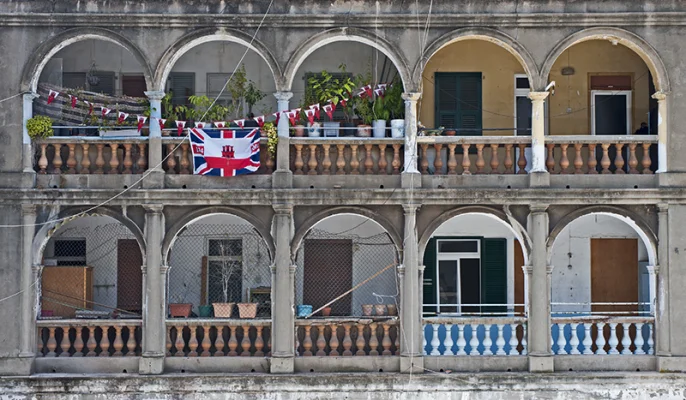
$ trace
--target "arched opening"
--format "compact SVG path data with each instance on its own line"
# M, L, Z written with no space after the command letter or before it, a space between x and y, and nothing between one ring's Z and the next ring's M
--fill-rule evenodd
M656 285L654 273L655 259L655 248L648 235L629 219L620 215L604 212L595 212L578 217L565 225L554 238L549 254L552 266L551 309L553 320L553 351L557 354L650 354L652 350L652 335ZM572 341L573 328L576 332L577 340ZM564 334L560 336L560 328Z
M388 231L371 218L357 214L342 213L327 217L314 224L303 238L295 253L296 266L295 279L295 290L297 339L300 344L297 350L298 355L313 355L311 346L321 338L328 344L323 348L317 349L317 355L397 355L399 346L398 323L398 311L400 303L400 283L397 272L399 257L396 246Z

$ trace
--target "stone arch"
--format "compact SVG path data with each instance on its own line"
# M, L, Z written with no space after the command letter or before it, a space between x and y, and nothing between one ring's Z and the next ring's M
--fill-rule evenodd
M547 57L540 72L541 79L545 82L547 79L555 62L561 54L573 45L587 41L594 40L606 40L623 45L633 51L645 62L653 77L656 90L666 93L670 91L670 85L667 71L663 62L657 51L646 41L638 35L623 29L608 27L596 27L581 30L569 36L556 45Z
M413 74L414 82L418 83L422 82L422 75L424 67L429 60L443 48L453 43L466 40L481 40L496 44L510 53L517 59L524 69L529 79L532 90L536 90L543 89L544 82L540 81L537 65L533 58L526 48L513 38L506 34L497 30L488 28L462 28L447 33L434 40L425 50L421 58L414 67Z
M291 257L293 262L302 242L311 229L320 222L330 217L343 214L351 214L369 218L383 228L388 234L396 249L396 252L399 260L402 260L402 238L393 225L387 218L367 208L354 206L340 206L326 209L316 213L308 218L296 229L291 246Z
M583 216L595 214L610 216L624 222L635 230L645 245L648 255L650 265L656 266L658 262L657 253L657 238L652 230L643 219L634 213L620 207L612 206L601 206L599 205L580 208L565 215L555 226L551 231L546 242L546 259L550 266L552 257L554 245L557 238L562 231L566 227L574 221Z
M232 215L243 219L253 226L259 233L262 238L265 242L269 251L270 259L274 261L275 253L274 241L268 228L264 226L261 222L250 213L242 209L228 206L213 206L215 207L200 208L186 214L171 227L165 234L162 246L162 262L166 265L169 261L170 253L176 239L183 228L203 218L213 214L223 214Z
M299 46L295 52L291 57L284 71L284 89L290 90L296 73L300 67L311 54L316 50L328 44L343 41L353 41L368 45L380 51L389 58L396 68L401 78L406 91L412 91L415 86L412 80L409 68L405 59L397 48L387 40L376 35L372 32L362 29L345 27L326 30L311 37Z
M79 208L70 208L59 213L57 217L62 220L55 222L47 222L43 224L34 237L32 248L33 259L32 264L39 264L46 246L52 237L60 228L77 219L92 216L105 216L113 218L122 224L133 234L137 241L141 251L142 259L146 260L146 244L143 233L133 221L124 215L108 207L99 207L95 210L84 212L88 210L81 207Z
M39 79L44 68L48 61L58 52L71 44L90 39L107 41L118 45L124 48L132 54L142 67L148 89L153 88L153 77L152 70L148 61L144 54L130 40L114 31L102 28L92 27L84 27L82 28L75 28L66 30L44 42L32 54L26 64L22 74L21 89L29 91L36 92Z
M208 42L217 41L228 41L242 45L257 53L266 63L270 69L274 78L277 89L280 87L281 75L281 70L275 58L269 49L259 41L251 36L237 30L222 28L223 29L208 28L194 31L187 34L182 37L166 50L159 62L155 72L155 82L154 86L155 90L164 91L167 78L177 61L187 52L191 49L197 46Z
M423 262L426 246L436 230L445 223L452 219L461 215L473 214L480 215L497 220L509 229L514 235L520 243L523 251L525 265L529 265L530 254L531 250L531 241L525 229L515 218L500 210L493 208L482 206L463 206L446 211L433 220L426 228L421 235L418 243L419 251L419 261Z

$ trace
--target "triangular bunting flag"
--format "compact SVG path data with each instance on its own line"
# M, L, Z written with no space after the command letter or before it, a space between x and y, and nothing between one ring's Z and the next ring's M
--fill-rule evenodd
M137 115L137 124L138 122L137 129L140 134L140 132L143 126L147 119L147 117L145 116Z
M52 90L50 90L49 93L47 101L48 106L49 105L59 96L59 92Z
M118 116L117 122L120 124L122 123L128 118L129 114L119 111Z
M69 96L71 103L71 108L75 108L75 107L77 103L78 98L75 96L69 95Z
M178 121L177 119L176 123L177 131L177 136L181 136L184 126L185 128L186 121Z

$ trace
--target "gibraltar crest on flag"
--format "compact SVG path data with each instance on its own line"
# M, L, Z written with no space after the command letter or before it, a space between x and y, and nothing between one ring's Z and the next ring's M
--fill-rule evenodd
M260 140L259 129L241 129L235 130L190 128L190 134L191 146L193 157L194 174L198 175L219 176L227 177L247 174L257 171L260 166Z

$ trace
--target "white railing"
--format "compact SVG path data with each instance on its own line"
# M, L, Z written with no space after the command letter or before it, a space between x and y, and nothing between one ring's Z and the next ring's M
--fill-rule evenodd
M527 333L526 318L522 317L505 317L457 318L438 317L423 319L424 340L423 344L424 354L434 356L466 355L473 356L510 356L527 354L527 346L526 337Z
M654 354L654 342L653 338L654 322L654 317L612 317L590 316L578 316L574 317L553 318L551 326L552 350L555 355L590 355L594 354L599 355L611 354L634 355Z

